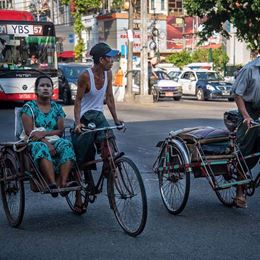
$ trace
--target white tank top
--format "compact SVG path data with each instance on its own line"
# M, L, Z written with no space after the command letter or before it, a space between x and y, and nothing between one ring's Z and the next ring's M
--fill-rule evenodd
M94 110L103 112L104 107L104 103L103 103L105 95L107 88L107 82L108 84L107 75L107 71L104 71L104 77L105 75L104 82L104 83L101 89L99 90L96 89L94 78L94 75L91 68L87 69L87 71L89 73L90 83L90 91L87 93L85 93L81 101L81 110L80 117L82 117L84 113L90 110Z

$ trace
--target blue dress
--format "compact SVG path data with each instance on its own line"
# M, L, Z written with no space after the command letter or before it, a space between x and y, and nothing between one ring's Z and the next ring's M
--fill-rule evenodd
M76 160L75 155L72 144L69 140L63 138L59 138L53 145L56 151L56 156L51 156L48 146L45 143L37 141L30 142L28 145L29 148L34 161L38 164L39 159L43 158L53 162L55 173L59 173L59 169L61 165L69 161L75 162ZM30 109L27 105L29 105L34 113L34 119L35 127L44 127L47 131L58 130L58 124L57 126L58 119L66 117L62 107L62 106L51 100L51 107L49 112L45 113L40 110L36 102L37 101L28 101L26 106L22 107L21 113L24 113L32 118L32 113Z

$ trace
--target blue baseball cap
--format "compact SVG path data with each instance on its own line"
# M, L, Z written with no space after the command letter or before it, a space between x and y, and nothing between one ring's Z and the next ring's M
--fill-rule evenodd
M113 50L108 44L104 43L99 43L97 44L91 48L90 53L91 57L92 55L95 60L95 58L97 59L104 56L113 57L115 57L119 55L120 53L121 52L117 50Z

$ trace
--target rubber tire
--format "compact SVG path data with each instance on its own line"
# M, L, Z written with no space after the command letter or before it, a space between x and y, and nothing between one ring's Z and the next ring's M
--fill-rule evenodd
M183 199L179 207L175 209L169 206L169 202L168 201L173 199L171 197L167 198L167 194L164 193L162 188L163 184L163 178L165 174L163 171L159 171L157 168L156 172L158 173L159 183L159 188L162 200L164 205L170 214L176 215L181 213L184 209L187 203L189 197L190 187L190 172L186 171L185 176L185 190L184 194ZM164 165L166 156L166 145L164 144L161 151L160 156L157 167L161 167ZM181 158L183 165L185 164L181 150L174 144L171 144L179 158Z
M120 216L115 198L115 186L114 175L112 174L111 173L108 179L107 186L108 195L110 206L114 213L117 220L117 221L123 230L129 235L133 237L135 237L141 233L144 229L146 224L147 218L147 199L144 184L140 173L137 167L132 160L126 157L121 157L115 161L115 165L117 169L121 166L122 163L126 163L132 169L138 183L141 197L142 207L142 216L139 223L141 224L134 229L136 230L130 230L127 226L127 225L124 221ZM129 188L125 186L125 181L123 180L120 184L124 185L125 189L129 190Z
M205 99L205 98L204 94L203 89L199 88L197 91L197 92L196 96L198 101L204 101Z
M153 98L153 102L155 103L159 101L159 92L154 89L152 91Z
M19 204L19 208L18 213L16 217L12 216L8 203L8 201L5 190L7 182L3 181L2 181L0 185L1 187L1 194L3 206L6 216L10 226L13 227L18 227L21 223L23 219L25 206L25 199L24 184L23 179L20 178L19 180L16 180L16 185L18 185L20 193ZM17 168L19 167L18 163L19 161L16 155L11 149L7 149L4 153L3 155L4 157L4 161L5 165L9 165L9 167L12 167L11 172L11 174L16 176L16 178L18 178L17 174L19 169ZM3 177L4 176L5 168L1 168L1 177Z
M67 105L68 105L72 104L71 95L72 94L70 94L68 89L64 88L62 95L62 99L64 104Z
M233 198L235 197L236 193L236 187L234 186L232 186L226 189L220 190L215 190L217 197L222 204L227 207L232 207L233 205ZM219 180L217 183L216 181L218 178L222 180L222 182L227 183L231 181L231 182L236 181L231 175L228 179L223 177L226 177L223 175L219 175L214 177L211 177L211 178L214 184L219 183ZM229 197L223 195L225 192L229 192L230 194L227 196Z
M174 97L173 99L176 101L180 101L181 100L181 96L179 97Z

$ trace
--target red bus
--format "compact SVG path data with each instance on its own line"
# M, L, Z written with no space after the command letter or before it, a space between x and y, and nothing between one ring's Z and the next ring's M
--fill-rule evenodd
M34 16L29 12L25 11L7 10L0 10L0 16L1 20L11 20L28 21L34 21Z
M34 84L37 77L44 74L49 76L52 78L54 85L54 90L53 99L58 100L58 87L57 64L56 39L54 24L50 22L41 22L35 21L33 16L31 13L23 11L5 10L0 10L0 101L25 101L35 99L34 88Z

